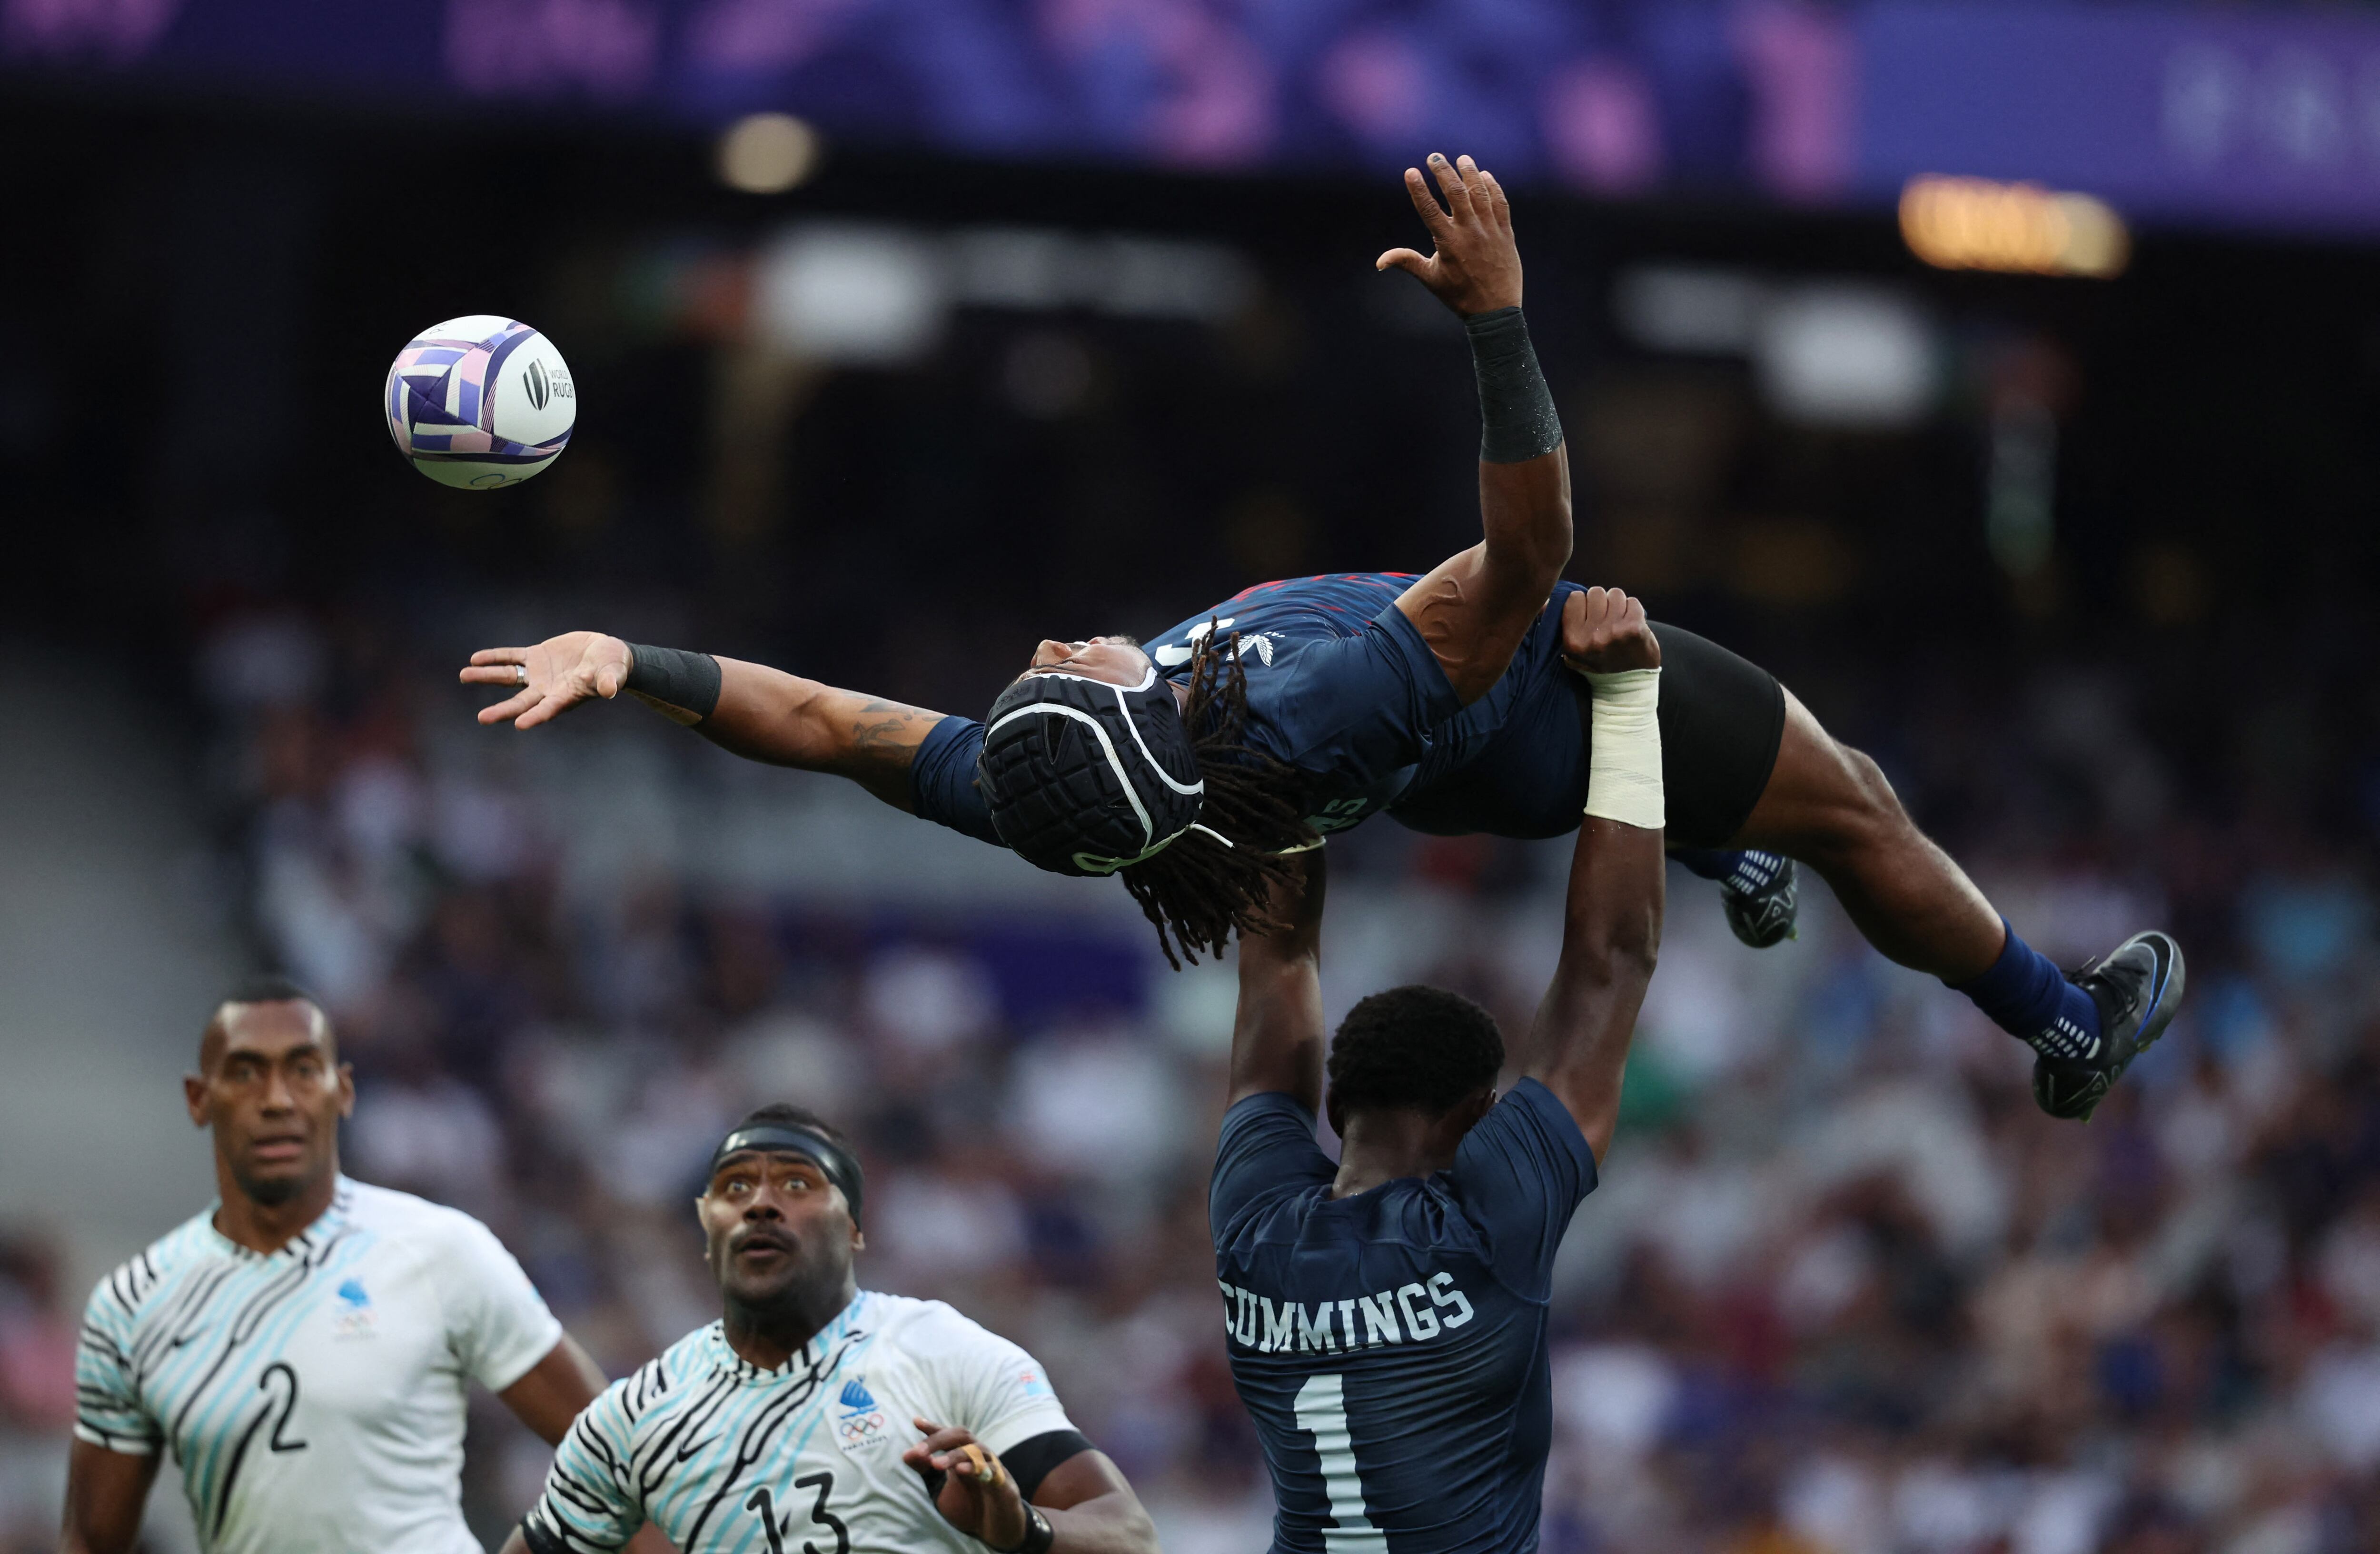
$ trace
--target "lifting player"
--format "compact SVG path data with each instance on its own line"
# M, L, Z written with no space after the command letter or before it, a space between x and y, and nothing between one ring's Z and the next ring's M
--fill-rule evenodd
M1536 1546L1551 1422L1548 1307L1552 1263L1573 1209L1592 1188L1615 1127L1629 1040L1658 953L1664 899L1660 649L1634 601L1597 589L1582 606L1580 666L1594 682L1595 757L1569 884L1561 957L1517 1063L1524 1076L1500 1099L1495 1086L1506 1054L1493 1018L1458 995L1422 986L1395 989L1358 1002L1330 1043L1328 1108L1342 1147L1336 1164L1315 1143L1325 1067L1318 949L1324 872L1317 853L1278 932L1243 936L1227 1111L1211 1179L1209 1213L1234 1383L1256 1425L1276 1492L1275 1554L1528 1554Z

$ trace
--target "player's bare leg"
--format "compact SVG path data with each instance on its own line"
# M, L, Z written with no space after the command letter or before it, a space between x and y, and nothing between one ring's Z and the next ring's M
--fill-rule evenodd
M1771 779L1732 845L1774 850L1807 864L1823 877L1868 941L1889 959L1957 986L1984 974L2000 953L2006 938L2000 916L1952 859L1917 828L1873 759L1835 740L1788 690L1784 728Z
M1874 759L1831 737L1789 691L1776 768L1734 845L1779 852L1816 868L1870 944L1895 962L1933 975L1968 996L1990 1017L2036 1050L2035 1099L2052 1115L2086 1118L2134 1057L2161 1036L2183 995L2184 971L2179 946L2162 931L2140 933L2076 973L2066 976L2023 942L1952 859L1915 826Z

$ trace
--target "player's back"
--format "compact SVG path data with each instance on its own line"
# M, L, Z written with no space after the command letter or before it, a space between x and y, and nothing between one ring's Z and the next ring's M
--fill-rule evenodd
M1535 1547L1550 1418L1546 1310L1549 1265L1572 1209L1595 1182L1593 1159L1574 1122L1545 1087L1524 1079L1466 1138L1452 1170L1331 1199L1335 1166L1313 1141L1313 1119L1284 1094L1245 1098L1225 1118L1209 1206L1235 1384L1257 1427L1279 1503L1274 1548L1281 1553L1523 1554Z
M1211 629L1226 639L1236 633L1258 663L1269 663L1275 642L1359 636L1418 578L1415 573L1346 573L1275 580L1251 586L1206 612L1186 619L1152 640L1151 654L1161 671L1172 675L1188 664L1193 645Z

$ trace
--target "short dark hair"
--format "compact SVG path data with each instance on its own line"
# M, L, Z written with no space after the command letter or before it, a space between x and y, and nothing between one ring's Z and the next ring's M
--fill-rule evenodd
M198 1056L201 1074L212 1069L211 1047L218 1053L224 1035L223 1014L227 1006L290 1002L304 1002L314 1009L320 1020L327 1055L336 1057L335 1035L322 1004L310 990L284 974L270 973L249 976L233 985L212 1007L207 1024L201 1029Z
M267 973L251 976L241 980L217 1001L216 1008L225 1004L247 1004L283 1002L304 1002L321 1009L321 1002L310 991L288 977L278 973Z
M1332 1106L1345 1112L1371 1110L1413 1109L1438 1117L1494 1082L1504 1062L1504 1045L1494 1018L1482 1006L1452 991L1411 984L1371 995L1355 1003L1335 1032L1327 1063Z
M772 1102L758 1108L747 1113L729 1130L730 1135L753 1126L772 1125L801 1129L815 1133L847 1150L851 1147L849 1138L838 1128L812 1111L789 1102Z

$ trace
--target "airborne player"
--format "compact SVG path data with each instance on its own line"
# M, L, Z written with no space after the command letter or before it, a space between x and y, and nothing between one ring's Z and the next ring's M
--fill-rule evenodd
M1474 350L1484 421L1478 471L1484 539L1423 575L1365 573L1262 584L1140 645L1128 637L1045 641L981 722L887 703L759 665L582 632L476 653L462 680L513 690L479 718L529 729L584 701L631 691L737 755L850 777L890 804L1013 850L1045 870L1122 876L1172 955L1220 951L1233 931L1270 928L1267 904L1293 875L1293 855L1381 809L1423 832L1548 838L1574 829L1593 761L1585 689L1561 661L1579 648L1586 595L1560 577L1572 545L1564 436L1521 313L1522 272L1506 194L1485 169L1431 156L1442 207L1417 169L1405 181L1436 250L1391 249L1376 262L1412 273L1462 319ZM2133 1059L2164 1032L2184 990L2180 946L2162 931L2138 933L2070 977L2023 941L1952 860L1918 830L1871 759L1837 742L1771 674L1694 634L1655 625L1667 677L1661 710L1670 840L1688 867L1719 881L1737 936L1758 947L1791 931L1797 859L1817 869L1870 942L1892 960L1940 977L2034 1051L2034 1094L2051 1115L2086 1119Z

